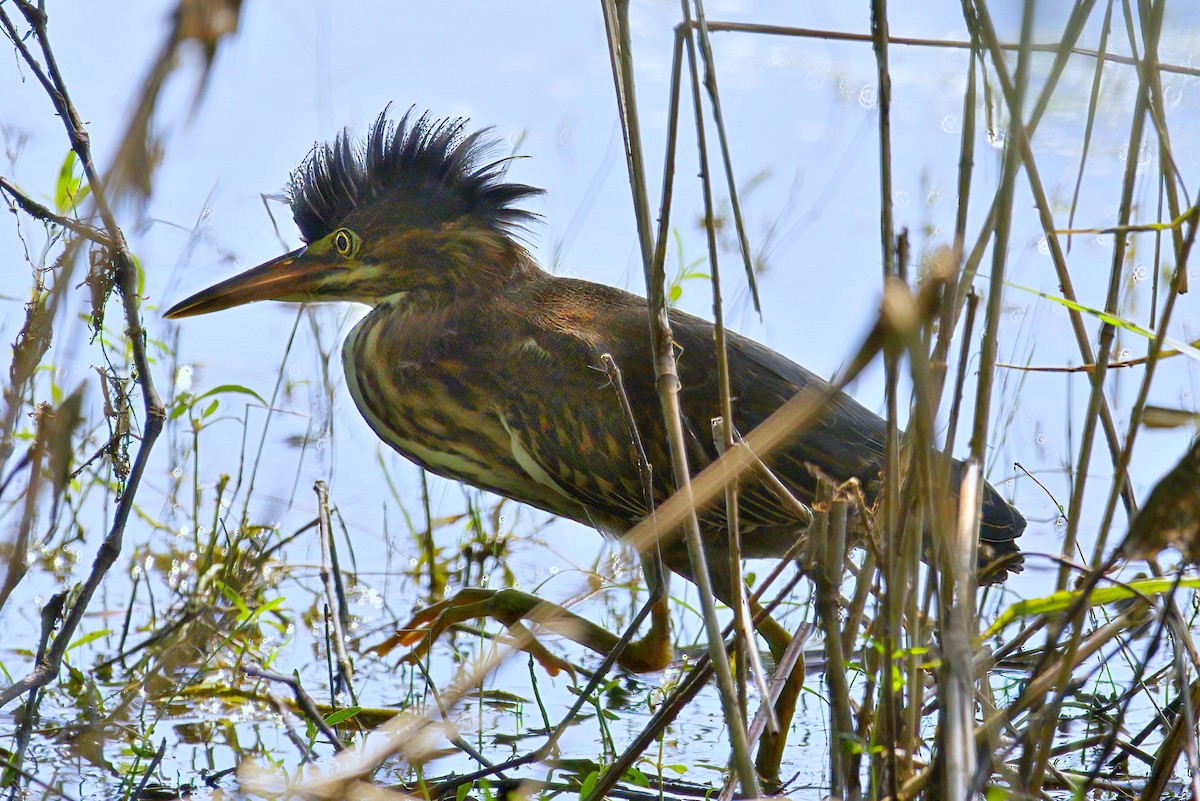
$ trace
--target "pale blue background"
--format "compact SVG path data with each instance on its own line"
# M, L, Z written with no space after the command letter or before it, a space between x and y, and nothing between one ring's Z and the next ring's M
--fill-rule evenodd
M361 133L388 102L397 116L411 105L438 115L465 115L521 147L510 177L549 190L530 206L545 217L530 238L538 260L562 273L643 291L601 12L592 3L391 3L249 0L237 35L222 47L201 105L189 116L200 58L196 53L169 83L157 118L166 154L146 208L125 207L120 217L147 275L145 320L153 338L166 339L175 328L160 311L190 293L299 244L285 206L272 205L286 243L277 242L259 194L279 192L311 147L347 126ZM875 63L869 44L714 33L719 83L739 182L765 176L743 199L752 247L768 246L761 321L749 306L740 261L722 253L730 325L828 377L850 356L874 317L880 283L877 116L874 105ZM305 324L287 365L292 388L269 435L253 518L291 530L314 515L312 481L325 477L358 543L361 566L382 567L383 517L398 525L377 453L412 510L417 510L417 470L379 445L353 408L335 363L334 445L297 450L287 439L320 427L320 357ZM892 47L894 179L897 227L909 227L915 253L947 242L953 223L966 51ZM147 64L166 33L168 3L51 2L51 31L58 58L102 165L108 164ZM1065 504L1070 496L1062 465L1071 462L1088 389L1085 375L1006 374L994 399L990 477L1030 518L1027 550L1057 552L1059 538L1052 501L1011 466L1020 460ZM296 308L260 304L179 323L181 361L192 365L195 390L236 382L269 395ZM67 142L43 92L8 56L0 70L0 121L5 149L0 171L38 198L49 199ZM1134 85L1132 67L1109 64L1076 225L1103 226L1114 222ZM659 189L675 3L639 2L634 4L634 52L652 193ZM1063 227L1075 178L1093 61L1075 58L1038 133L1039 167ZM1080 361L1065 314L1054 305L1008 289L999 350L1001 361L1059 366ZM708 18L868 32L867 3L725 3L708 4ZM1008 273L1010 281L1055 294L1057 286L1022 175ZM1200 108L1195 77L1166 76L1174 148L1190 192L1200 176ZM674 221L687 262L704 256L691 115L687 104L678 160ZM64 387L91 380L100 355L84 346L87 289L79 288L57 326L54 357ZM12 218L6 215L0 229L0 332L11 343L21 322L29 273ZM957 1L890 3L892 34L953 39L965 37ZM530 574L591 564L603 547L599 535L561 523L547 550L524 554ZM1069 260L1083 302L1102 306L1111 252L1110 237L1077 236ZM1188 446L1190 431L1143 432L1132 475L1140 498ZM175 527L187 520L161 504L187 442L163 442L141 496L143 508ZM231 418L210 431L203 442L201 480L206 488L237 463L243 432ZM1174 2L1159 57L1190 65L1197 50L1200 13L1191 3ZM1195 409L1196 364L1178 357L1163 364L1152 397L1162 405ZM977 149L972 232L991 199L1001 150ZM1099 447L1082 536L1090 541L1107 489L1108 455ZM338 356L337 330L363 310L333 307L321 311L323 349ZM1196 289L1179 302L1172 334L1184 340L1200 336ZM1051 591L1052 564L1035 557L1013 592L1028 595ZM1142 372L1135 369L1112 377L1121 426ZM431 488L434 515L460 511L462 495L455 486L435 480ZM870 408L882 410L883 376L876 366L852 390ZM1132 280L1127 313L1145 324L1150 284ZM705 315L711 307L705 282L688 282L681 305ZM993 3L1002 36L1015 41L1019 3ZM1153 220L1155 180L1141 180L1137 220ZM37 622L33 604L26 619L0 622L0 636L24 637ZM1060 12L1043 9L1039 41L1059 38ZM35 255L42 242L40 227L22 218L21 229ZM79 553L87 565L103 528L100 516ZM1151 261L1152 241L1144 236L1134 250L1131 267ZM156 380L165 397L172 390L169 365L160 359ZM126 542L145 542L150 530L135 520ZM548 584L547 595L563 597L577 587L568 582ZM1144 341L1122 337L1131 357L1144 354ZM1118 29L1109 45L1123 54L1129 47ZM234 398L223 408L240 417L244 404ZM1082 43L1094 47L1099 26L1092 25Z

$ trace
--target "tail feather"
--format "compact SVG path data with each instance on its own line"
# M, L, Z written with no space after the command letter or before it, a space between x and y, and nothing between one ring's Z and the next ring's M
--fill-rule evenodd
M980 533L979 564L980 584L1004 580L1008 573L1022 572L1024 560L1016 541L1026 529L1026 520L1017 509L1003 499L989 483L985 485Z

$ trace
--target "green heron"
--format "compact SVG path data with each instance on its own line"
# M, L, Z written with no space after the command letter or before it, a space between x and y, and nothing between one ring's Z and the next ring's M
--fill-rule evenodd
M487 131L466 132L466 120L388 119L384 111L360 146L345 133L313 151L291 178L290 205L305 246L183 300L166 313L175 318L217 311L255 301L355 301L373 308L345 339L343 362L350 394L372 429L399 453L426 469L619 536L648 514L638 460L634 458L627 416L598 368L609 353L621 371L648 462L661 468L670 464L666 431L660 415L648 336L648 304L643 298L608 286L548 274L539 267L521 242L521 233L537 216L518 205L541 190L504 181L508 158L497 157ZM810 464L837 481L860 478L869 504L880 494L886 422L844 394L837 394L820 422L767 461L796 497L809 503L817 488ZM708 423L720 414L713 324L680 311L671 311L690 467L697 472L718 457ZM748 432L799 391L828 386L821 378L764 346L731 333L726 340L736 429ZM745 557L782 556L801 534L802 524L768 487L748 482L739 492L740 529ZM1001 572L1021 566L1016 540L1025 526L1024 518L989 485L984 488L980 561L1006 560ZM729 587L724 505L700 510L714 592L724 601ZM651 634L622 657L621 666L634 670L660 669L670 657L665 610L658 611ZM506 606L476 591L469 609L486 609L511 622L529 607L520 600ZM682 539L667 539L661 554L667 568L686 577L692 572ZM777 655L788 634L770 618L759 629ZM652 470L655 504L674 491L666 469Z

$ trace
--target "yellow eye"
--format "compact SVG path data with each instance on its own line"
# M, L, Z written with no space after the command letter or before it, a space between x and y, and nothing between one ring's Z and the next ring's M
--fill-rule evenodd
M361 244L360 239L356 233L346 228L340 228L333 233L332 242L334 248L339 255L347 259L353 258L357 253Z

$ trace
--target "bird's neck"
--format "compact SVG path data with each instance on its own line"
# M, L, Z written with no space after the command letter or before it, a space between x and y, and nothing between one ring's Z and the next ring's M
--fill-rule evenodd
M545 278L546 274L524 247L501 234L490 231L465 231L443 230L442 235L409 250L411 258L419 262L419 268L406 271L409 275L421 275L420 282L406 287L401 297L388 297L391 305L404 307L408 310L434 310L460 303L486 304L488 299L511 291L519 285Z

